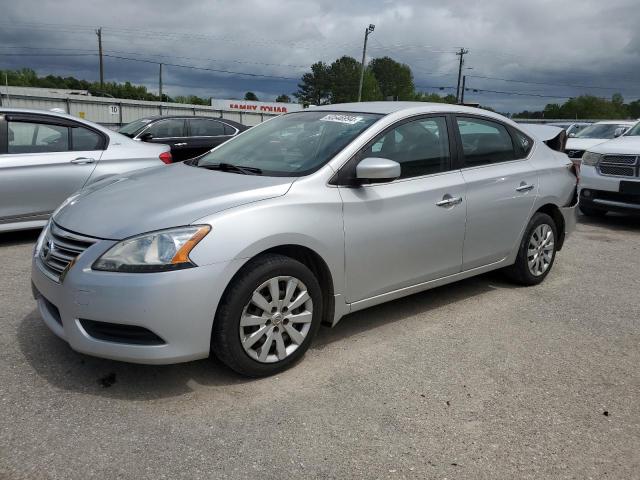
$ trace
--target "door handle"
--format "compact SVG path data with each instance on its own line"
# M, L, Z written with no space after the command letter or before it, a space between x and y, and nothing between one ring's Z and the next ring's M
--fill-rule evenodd
M526 192L532 190L534 187L534 185L530 184L526 184L524 183L515 189L515 190L519 192Z
M74 159L69 163L80 165L88 164L92 164L95 163L95 159L87 157L79 157Z
M186 146L187 144L186 142L182 142L180 143L176 143L173 145L177 147Z
M451 197L449 194L445 195L441 201L436 202L436 206L442 207L446 207L458 205L458 204L462 203L462 197Z

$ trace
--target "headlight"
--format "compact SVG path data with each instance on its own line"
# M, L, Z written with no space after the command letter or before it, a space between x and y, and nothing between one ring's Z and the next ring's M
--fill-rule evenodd
M44 242L51 223L51 216L48 221L42 230L40 234L34 247L33 254L34 257L37 257L42 247Z
M196 266L189 258L189 253L210 230L211 226L191 226L165 230L144 234L121 241L115 245L98 259L92 266L93 270L136 273L161 272L188 268Z
M593 166L597 165L600 160L602 159L603 155L595 153L589 152L588 151L583 154L582 159L582 164L585 165Z

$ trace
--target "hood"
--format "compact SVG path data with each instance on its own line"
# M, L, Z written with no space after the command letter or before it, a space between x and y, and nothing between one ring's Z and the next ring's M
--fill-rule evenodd
M592 148L589 148L589 151L601 154L625 154L640 155L640 136L621 136L617 138L597 145Z
M65 229L82 234L100 238L118 240L145 232L186 225L202 217L245 204L284 195L288 190L294 179L286 177L272 177L239 174L208 170L179 163L166 166L156 167L109 178L95 183L82 190L72 197L55 213L54 221Z
M565 147L565 151L574 150L588 150L592 147L601 143L609 141L608 139L603 139L581 138L573 138L569 137Z

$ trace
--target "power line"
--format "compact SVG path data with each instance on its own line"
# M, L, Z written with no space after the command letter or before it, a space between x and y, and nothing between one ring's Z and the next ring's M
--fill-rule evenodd
M469 77L483 79L495 80L507 82L527 84L541 85L548 86L556 86L578 88L590 88L594 89L617 90L621 90L626 88L624 87L610 87L591 85L566 84L558 83L554 83L531 81L527 81L494 77L474 75L468 75Z
M271 75L246 72L242 72L220 69L216 69L191 65L167 63L161 62L166 66L171 66L175 67L206 71L236 75L285 80L292 80L299 81L299 77L290 77ZM108 54L103 54L106 57L123 60L134 61L144 63L159 64L160 62L153 60L134 58Z

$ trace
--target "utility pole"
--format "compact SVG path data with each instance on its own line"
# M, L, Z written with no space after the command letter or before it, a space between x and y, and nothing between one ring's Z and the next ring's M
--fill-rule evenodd
M361 102L364 73L365 67L365 62L367 42L368 36L375 30L375 25L371 24L365 29L364 45L363 48L361 67L360 77L359 84L357 101Z
M460 104L460 87L462 72L462 68L464 61L463 56L468 53L470 51L464 48L460 48L460 51L455 54L460 57L459 64L459 69L457 83L456 98L456 102Z
M99 27L95 32L98 38L99 59L100 77L100 85L101 91L104 87L104 74L103 61L102 38L102 27Z
M162 75L162 69L163 65L161 62L159 65L159 92L160 102L164 101L163 100L163 94Z
M464 99L466 80L466 74L462 79L462 87L460 101L461 104L464 104Z

